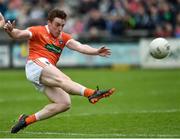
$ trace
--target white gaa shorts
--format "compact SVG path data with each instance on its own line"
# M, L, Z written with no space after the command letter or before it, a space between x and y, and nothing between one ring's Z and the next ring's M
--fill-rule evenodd
M43 92L45 87L45 85L41 84L40 81L41 71L42 73L43 68L49 65L53 65L45 58L38 58L34 60L28 60L25 67L26 75L27 79L35 85L36 89L40 91L41 92Z

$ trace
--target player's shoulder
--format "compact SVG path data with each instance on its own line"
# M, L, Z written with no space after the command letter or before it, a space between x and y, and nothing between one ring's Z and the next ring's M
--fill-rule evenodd
M68 39L72 38L72 35L70 33L62 32L61 33L61 37L66 39L67 37Z
M65 41L66 44L69 40L73 39L72 38L71 34L65 32L61 32L61 38L64 42Z
M63 37L64 36L71 36L71 34L70 33L62 32L61 31Z
M41 31L45 30L45 26L37 25L39 26L32 26L27 29L29 30L36 30Z

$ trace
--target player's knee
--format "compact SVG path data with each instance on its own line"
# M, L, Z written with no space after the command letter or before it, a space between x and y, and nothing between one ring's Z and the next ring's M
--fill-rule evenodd
M61 112L63 108L63 111L66 111L70 109L71 107L71 102L69 101L65 101L62 103L58 103L56 109L57 112Z
M71 102L68 101L64 103L64 106L66 110L69 110L71 107Z

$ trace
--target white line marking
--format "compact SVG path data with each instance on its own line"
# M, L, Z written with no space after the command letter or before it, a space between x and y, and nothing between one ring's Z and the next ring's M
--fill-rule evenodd
M9 99L0 99L0 103L9 102L16 101L14 102L27 101L35 100L33 98L23 97L19 98ZM38 101L45 100L42 98L36 98L36 100L40 100Z
M140 114L153 113L151 114L156 113L169 113L180 112L180 109L168 109L166 110L135 110L137 111L133 110L125 111L112 112L106 113L107 112L102 113L104 112L98 113L99 112L95 113L86 113L74 114L66 113L62 115L59 115L63 117L78 116L85 116L100 115L109 115L124 114Z
M31 132L26 131L20 132L19 136L21 134L25 134L40 135L58 135L73 136L84 136L88 137L86 136L92 137L90 136L97 137L168 137L166 138L173 137L180 137L180 135L174 134L170 135L172 134L127 134L115 133L109 134L111 133L107 134L102 134L100 133L101 134L86 133L88 134L84 133L72 133L56 132L38 132L34 131L36 132L29 131ZM0 133L10 133L10 131L0 131Z

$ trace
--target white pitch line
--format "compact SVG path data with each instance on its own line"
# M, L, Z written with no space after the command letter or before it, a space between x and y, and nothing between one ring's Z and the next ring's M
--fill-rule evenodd
M0 99L0 103L10 102L14 101L18 102L22 101L26 101L35 100L33 98L23 97L22 98L8 99ZM42 98L36 98L36 100L45 100Z
M100 115L109 115L124 114L140 114L153 113L151 114L156 113L169 113L180 112L180 109L169 109L165 110L141 110L133 111L135 110L123 111L115 112L105 113L107 112L101 113L96 112L98 113L87 113L73 114L68 114L58 115L62 117L79 116L85 116Z
M33 132L23 131L22 133L21 131L19 135L22 134L40 135L58 135L73 136L84 136L88 137L86 136L93 137L161 137L165 138L174 137L180 137L180 135L174 134L170 135L172 134L124 134L118 133L106 134L102 134L100 133L101 134L86 133L88 134L84 133L72 133L56 132L35 132L37 131ZM10 133L10 131L0 131L0 133Z
M163 110L124 110L123 112L123 110L111 112L105 112L97 113L99 112L95 113L85 113L87 112L78 114L72 114L66 113L62 115L58 115L62 117L77 116L84 116L99 115L110 115L115 114L113 115L120 114L143 114L152 113L150 114L157 113L171 113L180 112L180 109L165 109ZM31 100L28 98L15 98L17 99L13 99L13 101L20 101L24 100L22 101ZM7 101L11 101L9 100L1 99L0 97L0 103L3 103ZM44 99L38 98L35 99L39 100L43 100Z

